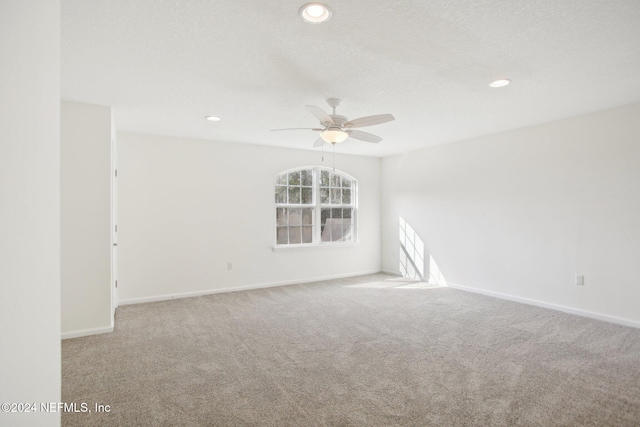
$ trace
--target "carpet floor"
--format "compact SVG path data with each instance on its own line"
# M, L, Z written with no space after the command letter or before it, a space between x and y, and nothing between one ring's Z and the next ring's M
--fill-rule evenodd
M92 412L63 413L62 426L640 426L640 330L448 288L433 287L380 274L352 278L119 307L114 333L64 340L62 344L62 402L87 403ZM96 413L94 404L109 405L109 412Z

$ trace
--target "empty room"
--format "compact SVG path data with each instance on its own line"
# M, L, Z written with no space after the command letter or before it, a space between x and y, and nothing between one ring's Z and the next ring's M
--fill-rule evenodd
M0 426L640 426L640 286L634 266L640 257L640 6L638 0L586 1L339 1L323 3L197 0L168 1L6 0L0 6L2 137L0 227L1 267Z

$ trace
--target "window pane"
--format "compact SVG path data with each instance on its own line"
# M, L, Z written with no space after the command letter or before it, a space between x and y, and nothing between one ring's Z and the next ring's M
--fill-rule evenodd
M329 191L331 191L327 188L320 188L320 203L324 204L328 204L330 202L329 197Z
M342 218L342 209L336 208L335 209L331 209L331 217L334 218Z
M281 174L276 177L276 184L285 185L287 184L287 174Z
M331 242L331 227L329 226L324 226L323 228L322 226L321 238L322 242Z
M322 229L321 238L323 242L335 241L339 241L343 240L343 236L344 232L350 230L350 225L348 225L350 220L346 219L336 218L326 218L326 225ZM345 220L348 223L346 228L344 224Z
M331 203L334 204L341 204L342 201L341 190L340 188L331 188Z
M313 185L312 174L312 170L305 170L301 171L301 184L304 186L311 186Z
M300 172L298 171L294 172L292 172L287 175L289 175L288 182L289 185L300 185Z
M331 212L330 209L322 209L321 212L321 225L325 225L327 221L328 217L329 219L331 215L330 216Z
M351 219L352 217L352 209L343 209L343 218L347 219L345 218Z
M309 208L304 208L306 209L302 209L302 224L305 225L312 225L313 223L313 209Z
M344 225L343 223L342 240L345 241L350 241L352 240L351 235L351 225Z
M313 227L309 226L303 226L302 229L302 243L312 243L313 241L313 232L312 234Z
M300 196L300 187L289 187L288 197L288 203L293 204L300 204L301 201Z
M277 244L288 244L288 227L277 227Z
M300 244L301 242L301 231L300 227L289 227L289 243L292 244Z
M323 171L325 170L321 171L320 185L325 187L329 187L330 181L329 176L330 178L330 175L328 171Z
M287 209L285 208L276 208L277 225L287 225Z
M351 181L348 179L343 177L342 180L342 187L345 188L350 188L351 186Z
M345 204L351 204L351 190L349 189L342 189L342 203Z
M301 225L302 215L302 209L297 208L299 209L289 209L289 225L293 225L291 226L297 225Z
M341 178L339 175L335 174L331 174L331 187L341 187Z
M313 193L313 189L311 188L307 188L303 187L301 190L301 200L302 204L311 204L313 203L313 199L312 195Z
M285 186L276 186L275 195L275 202L278 203L287 203L287 187Z

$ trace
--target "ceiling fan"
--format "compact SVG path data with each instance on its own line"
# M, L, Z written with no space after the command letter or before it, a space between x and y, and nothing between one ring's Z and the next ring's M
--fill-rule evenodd
M328 98L327 103L333 110L333 114L327 114L319 107L308 105L306 106L310 113L318 119L322 127L318 128L301 128L275 129L272 131L291 130L311 130L315 132L320 132L320 137L314 142L314 147L319 147L326 143L334 145L343 142L348 138L351 138L368 142L375 143L382 141L381 137L365 132L353 129L385 123L395 119L392 114L383 114L363 117L353 120L349 120L344 116L336 114L336 109L340 104L341 100L336 98Z

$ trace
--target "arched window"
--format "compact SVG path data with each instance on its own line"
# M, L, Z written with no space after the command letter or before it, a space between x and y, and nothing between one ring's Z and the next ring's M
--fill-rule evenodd
M303 167L282 172L276 176L275 185L276 220L276 245L295 245L332 244L356 241L357 181L349 175L323 167Z

